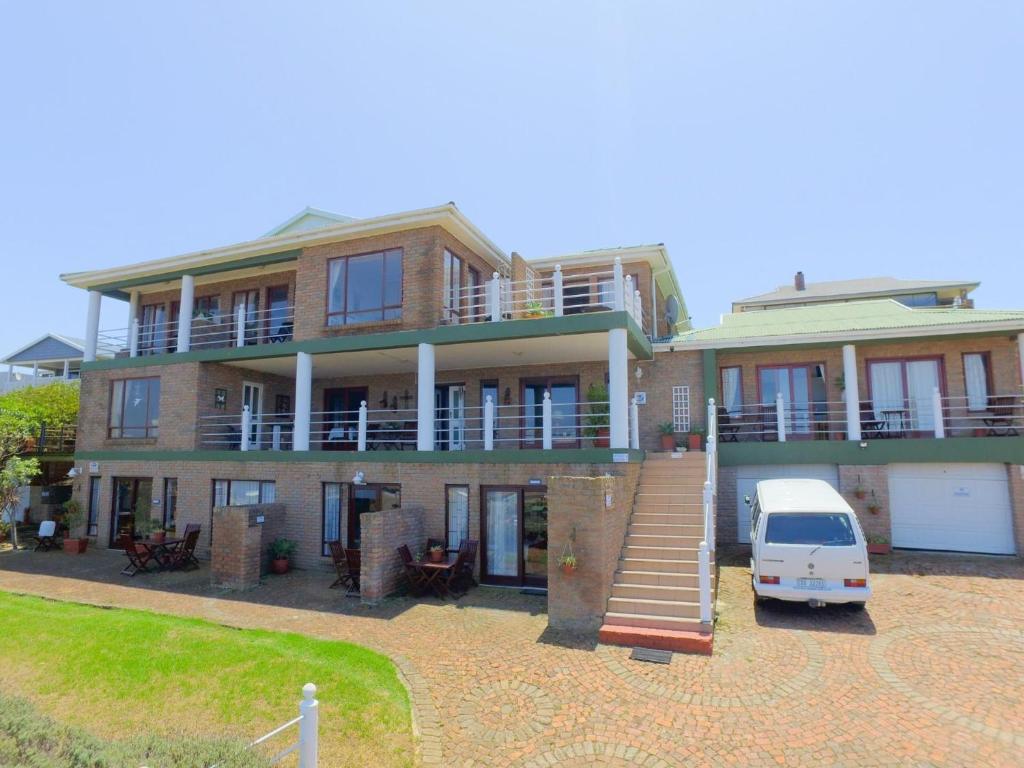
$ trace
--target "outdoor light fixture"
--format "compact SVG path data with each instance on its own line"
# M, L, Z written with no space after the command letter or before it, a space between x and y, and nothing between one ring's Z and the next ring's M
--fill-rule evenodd
M366 484L364 472L360 470L356 472L356 473L352 479L352 485L364 485Z
M861 449L865 449L868 447L868 443L866 441L862 441L858 444Z
M67 472L67 477L72 478L78 477L81 472L77 467L73 467Z
M643 375L643 371L639 365L637 365L635 369L635 377L638 382L641 379Z

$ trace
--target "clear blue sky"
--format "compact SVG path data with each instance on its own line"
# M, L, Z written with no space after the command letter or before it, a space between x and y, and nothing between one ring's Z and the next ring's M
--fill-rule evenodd
M771 289L802 268L810 281L871 275L982 280L978 303L988 307L1020 307L1024 255L1024 2L880 2L446 3L81 3L0 1L0 256L4 269L2 355L48 330L83 335L86 297L58 281L59 272L112 266L256 237L307 204L362 217L453 201L503 248L530 257L597 247L664 241L671 252L695 323L713 324L731 299ZM125 305L106 299L104 326L124 326Z

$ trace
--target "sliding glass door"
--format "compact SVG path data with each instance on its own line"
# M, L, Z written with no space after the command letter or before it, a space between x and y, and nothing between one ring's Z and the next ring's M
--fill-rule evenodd
M795 438L814 436L814 422L824 417L827 409L824 364L807 364L803 365L765 366L758 369L760 402L774 417L777 395L782 395L786 420L786 435Z
M936 424L936 415L933 403L934 391L937 387L942 393L944 388L941 361L938 357L906 360L879 360L867 362L872 407L875 418L883 422L888 434L901 434L907 432L933 432Z
M548 554L546 488L537 486L524 487L482 487L482 577L484 581L495 584L513 585L546 586Z

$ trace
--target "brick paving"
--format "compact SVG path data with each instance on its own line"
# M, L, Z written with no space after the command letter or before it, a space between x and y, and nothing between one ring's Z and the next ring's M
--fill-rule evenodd
M359 643L388 653L402 671L413 701L421 761L424 765L544 768L551 766L831 765L842 766L1019 766L1024 752L1024 564L1021 560L933 555L899 555L880 561L873 579L875 598L864 613L841 607L819 610L780 604L754 608L742 557L722 558L719 622L713 658L675 655L670 666L629 661L629 649L594 644L590 639L546 629L545 600L505 590L479 589L457 602L395 598L371 610L327 587L329 574L306 572L270 579L262 587L239 595L211 590L207 573L117 577L118 556L99 551L75 559L59 553L0 553L0 589L205 618L235 626L279 629Z

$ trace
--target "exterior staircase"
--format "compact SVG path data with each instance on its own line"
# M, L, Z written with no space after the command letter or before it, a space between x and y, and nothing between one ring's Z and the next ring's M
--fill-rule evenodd
M648 453L642 467L632 512L599 639L605 643L685 652L711 654L713 639L713 627L701 623L698 563L699 546L704 537L703 486L706 476L706 454L694 451L680 454ZM714 604L715 572L713 558L711 565L712 607Z

